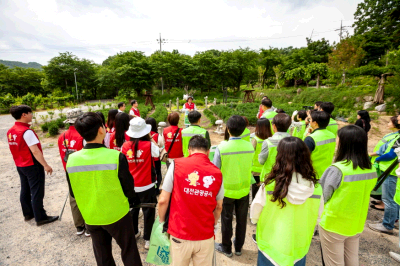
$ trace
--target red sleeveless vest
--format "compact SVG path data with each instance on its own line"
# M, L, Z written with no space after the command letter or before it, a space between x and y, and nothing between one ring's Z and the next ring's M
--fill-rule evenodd
M19 122L15 122L14 126L8 130L7 135L8 142L10 150L13 156L15 163L17 167L25 167L34 165L33 155L32 155L30 150L28 146L23 138L24 133L28 130L30 130L30 125L25 123ZM40 141L37 145L42 152ZM36 137L39 139L36 133L32 130Z
M208 239L214 236L214 217L213 212L217 204L216 197L222 185L222 174L219 168L211 163L207 155L200 153L196 153L186 158L180 158L174 160L175 165L173 189L171 197L169 220L168 233L180 239L196 241Z
M116 150L121 151L121 147L119 147L116 145L116 141L115 136L116 132L113 132L110 136L110 141L109 148L112 149ZM125 132L125 141L129 141L130 139L130 138Z
M178 134L176 138L170 153L168 157L171 158L178 158L183 157L182 140L182 135L181 133L182 129L180 129ZM176 126L171 126L164 129L163 134L165 142L165 150L168 151L174 137L175 132L179 128Z
M185 103L185 108L188 109L194 109L195 104L193 102L191 103L187 103L189 102Z
M134 148L134 144L131 140L123 144L121 152L125 155L128 161L130 171L132 175L134 180L134 184L135 188L147 186L153 183L151 179L151 162L152 164L151 155L151 141L139 141L138 149L136 156L136 163L135 158L133 154Z
M136 109L136 111L133 107L129 110L133 111L133 112L135 115L140 117L140 114L139 109Z
M66 148L64 144L64 135L65 137L65 141L69 151L71 151L75 152L81 150L83 147L83 138L77 131L74 126L71 125L68 130L60 135L58 141L58 145L62 163L65 171L66 169L66 163L64 159L66 152Z

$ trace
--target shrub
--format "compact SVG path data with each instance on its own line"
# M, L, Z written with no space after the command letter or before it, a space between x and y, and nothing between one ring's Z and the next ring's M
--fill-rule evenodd
M152 117L156 120L157 124L160 122L165 122L167 120L168 112L166 108L161 104L157 104L155 111L150 117Z
M59 131L59 128L56 123L50 123L49 130L48 128L50 136L54 136L58 135Z
M151 111L152 107L149 105L147 106L143 104L139 104L138 107L138 108L140 112L141 117L144 119L146 119L148 113ZM129 113L130 108L128 111Z
M58 128L64 128L65 127L64 120L66 119L60 118L56 120L55 119L55 124L56 124Z
M49 123L47 122L43 124L42 123L41 128L43 132L47 132L49 128Z
M205 104L205 102L201 100L197 100L193 102L198 106L204 106Z
M214 115L213 112L208 109L205 109L203 112L205 116L209 119L211 124L214 125L215 125L215 123L217 119Z

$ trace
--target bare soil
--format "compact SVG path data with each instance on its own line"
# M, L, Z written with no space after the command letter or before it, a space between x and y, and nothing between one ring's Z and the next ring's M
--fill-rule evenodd
M34 221L24 222L19 201L20 180L6 141L6 131L13 125L14 121L10 115L2 115L0 119L0 180L1 184L0 191L0 265L96 265L91 244L91 239L84 236L76 236L69 204L67 203L62 219L51 224L37 227ZM399 265L387 255L389 251L400 252L398 234L398 230L395 230L395 235L388 235L375 232L370 230L367 224L382 219L383 212L370 209L365 228L360 241L360 265ZM45 138L40 134L44 149L44 156L55 172L50 176L46 176L46 194L44 200L44 205L49 215L59 215L68 192L67 184L57 145L57 138ZM217 265L256 265L257 257L257 246L251 241L251 236L257 228L248 221L247 234L242 256L234 256L229 258L217 253ZM389 117L384 115L376 122L372 122L372 129L369 135L369 150L372 151L373 147L382 136L390 132L386 127ZM321 258L319 236L313 239L307 258L307 265L322 265ZM212 126L209 130L213 145L219 144L224 137L213 132L216 128ZM123 265L120 258L120 249L114 240L113 245L113 253L117 265ZM144 239L138 239L138 245L142 260L145 261L147 252L144 248ZM221 241L221 235L219 232L216 237L217 242ZM202 125L209 124L208 120L204 117ZM163 165L163 174L167 170ZM254 127L250 127L251 132L254 132ZM140 226L143 230L143 221ZM346 124L338 122L342 126Z

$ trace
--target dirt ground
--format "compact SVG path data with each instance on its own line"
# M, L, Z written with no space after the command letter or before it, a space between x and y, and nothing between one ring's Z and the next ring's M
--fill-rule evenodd
M6 141L6 131L13 125L14 121L10 115L2 115L0 119L0 180L1 184L0 189L0 265L96 265L91 244L91 239L84 236L76 236L71 214L68 202L61 221L39 227L37 227L34 221L24 222L19 202L20 180ZM400 252L398 229L393 236L370 231L367 224L382 219L383 212L370 209L364 231L360 241L360 265L397 265L397 263L388 256L389 251ZM43 144L45 160L53 167L53 176L46 176L46 194L44 200L44 205L49 215L59 215L61 209L68 192L67 184L57 147L56 138L44 138L42 135L41 140ZM217 253L217 265L256 265L257 257L257 246L251 241L251 236L257 228L248 221L247 233L242 256L234 256L229 258ZM373 123L370 136L369 150L371 151L379 139L390 131L385 127L390 117L381 117L377 123ZM322 265L321 258L319 236L313 239L307 258L307 265ZM122 265L119 246L114 241L113 246L113 253L117 265ZM215 127L209 128L212 145L216 145L224 138L214 133ZM145 240L141 239L137 241L142 260L145 261L147 251L143 248ZM221 232L216 237L217 242L221 240ZM166 170L163 165L163 174ZM207 119L202 123L207 124ZM253 133L254 128L250 128Z

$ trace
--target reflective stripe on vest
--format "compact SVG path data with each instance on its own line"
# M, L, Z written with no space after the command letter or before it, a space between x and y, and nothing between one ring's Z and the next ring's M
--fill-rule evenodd
M286 207L281 208L278 201L274 202L271 201L271 194L275 187L275 181L265 187L267 194L267 198L259 219L257 223L257 244L260 250L267 254L270 258L274 260L277 265L294 265L294 261L301 259L308 253L318 216L318 212L321 200L322 190L321 186L317 185L314 189L313 195L306 199L304 203L298 205L292 204L285 198ZM261 186L260 190L265 189Z
M86 223L90 225L108 225L116 222L126 215L129 211L129 205L128 200L125 195L118 177L118 169L120 152L103 147L91 149L83 149L70 155L67 164L67 169L69 176L71 187L79 209Z
M70 167L68 168L68 172L69 174L73 173L84 172L94 171L111 170L116 170L117 168L117 164L100 164L96 165L90 165L76 166Z
M326 129L321 129L313 132L310 136L314 141L316 145L314 150L311 154L311 161L312 159L314 169L317 174L317 178L319 179L327 168L332 164L334 154L336 145L336 139L333 133Z
M343 161L333 164L333 165L342 171L342 178L339 187L333 192L332 196L325 204L320 223L321 227L330 232L345 236L353 236L362 232L363 231L368 211L370 194L376 183L377 179L377 175L375 169L362 169L359 167L354 170L352 161L348 163Z
M218 146L221 156L221 169L223 176L224 196L235 199L239 199L249 194L249 189L251 182L251 169L254 149L250 142L242 139L236 139L223 142Z

